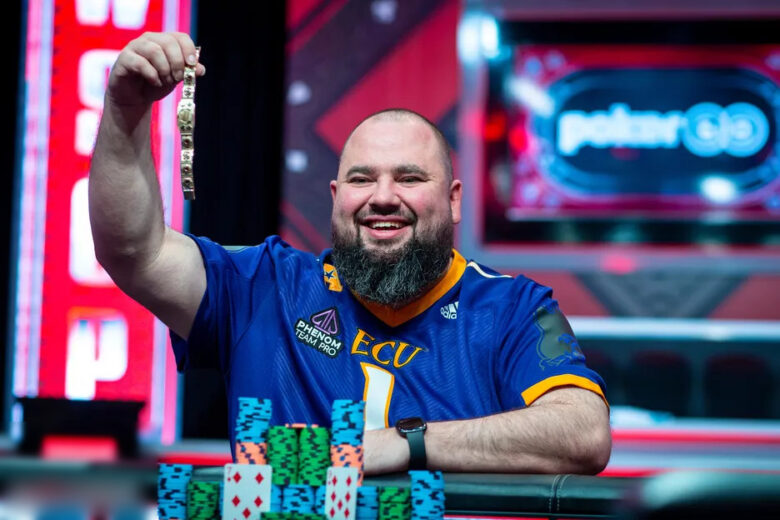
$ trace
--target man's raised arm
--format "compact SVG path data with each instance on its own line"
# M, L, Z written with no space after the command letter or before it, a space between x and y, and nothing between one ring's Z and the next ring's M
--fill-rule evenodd
M205 271L198 248L192 240L168 228L164 223L161 198L150 147L150 124L152 104L169 94L183 78L185 63L195 64L195 47L188 35L181 33L146 33L126 46L119 55L109 77L104 107L89 176L89 213L97 259L121 289L156 315L175 332L184 338L188 337L197 309L206 287ZM201 77L205 72L205 68L199 64L196 73Z

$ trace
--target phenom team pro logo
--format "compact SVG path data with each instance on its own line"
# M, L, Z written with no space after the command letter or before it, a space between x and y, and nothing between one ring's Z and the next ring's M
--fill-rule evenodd
M343 342L337 337L341 329L337 310L334 306L330 308L316 312L310 316L308 321L302 318L298 319L295 324L294 333L297 339L301 342L334 359L340 353L343 348Z
M701 157L712 157L722 153L737 157L747 157L758 153L768 141L770 128L768 119L759 108L747 102L733 103L725 107L712 102L701 102L684 111L675 110L666 112L634 110L625 103L613 103L608 110L588 112L573 110L562 112L558 118L557 149L560 154L566 156L576 155L583 146L591 146L595 148L663 148L672 149L682 146L694 155Z

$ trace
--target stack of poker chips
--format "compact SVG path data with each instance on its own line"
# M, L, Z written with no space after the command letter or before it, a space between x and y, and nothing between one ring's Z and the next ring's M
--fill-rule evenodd
M358 469L358 485L362 485L363 471L363 447L364 415L365 401L335 400L332 407L332 415L330 457L332 466L341 467L354 467Z
M319 427L310 427L308 426L301 429L299 438L298 483L313 486L319 486L325 484L328 468L331 464L330 455L330 434L327 428Z
M245 397L239 397L239 408L235 426L235 462L247 464L267 464L267 434L271 417L272 409L271 400Z
M281 426L274 426L269 428L267 433L268 443L268 463L273 469L272 480L272 484L279 485L285 485L296 484L298 480L298 434L296 429Z
M210 520L222 517L219 510L220 488L220 482L196 481L191 480L187 486L187 520Z
M437 520L443 518L445 506L444 481L442 472L418 471L411 470L409 474L411 478L411 490L412 520Z
M192 476L193 469L192 465L182 464L160 464L158 468L158 513L160 520L169 520L176 519L183 520L187 518L187 488Z
M377 520L379 511L379 500L377 488L372 486L362 486L358 488L357 503L356 520Z
M379 489L378 520L411 520L412 507L410 499L411 494L409 488L391 487L383 487Z
M304 484L292 484L285 487L283 491L282 512L299 513L315 513L315 492L312 486Z

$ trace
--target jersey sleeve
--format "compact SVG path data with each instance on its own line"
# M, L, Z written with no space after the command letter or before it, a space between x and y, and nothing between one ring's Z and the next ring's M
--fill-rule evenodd
M278 237L271 237L260 245L231 251L207 238L189 235L197 244L201 253L207 278L207 285L187 341L171 331L170 334L178 370L182 371L188 368L223 368L229 366L230 347L248 327L253 311L260 299L271 297L274 290L273 269L275 249L280 247Z
M499 390L500 398L505 409L527 406L549 390L565 386L574 386L593 391L605 399L605 383L597 373L586 366L583 353L566 318L553 298L552 290L523 278L522 286L515 296L515 305L509 305L504 318L497 323L504 324L499 332L500 352L497 358L499 365L496 369L498 373L503 375ZM514 282L521 283L521 279Z

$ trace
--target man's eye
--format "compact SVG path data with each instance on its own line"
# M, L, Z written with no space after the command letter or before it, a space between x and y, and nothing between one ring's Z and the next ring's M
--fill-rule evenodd
M416 183L421 181L422 180L418 177L414 176L407 176L409 177L405 177L401 178L401 182L407 184L411 184Z
M362 177L354 177L349 180L350 183L355 184L365 184L369 182L369 179Z

